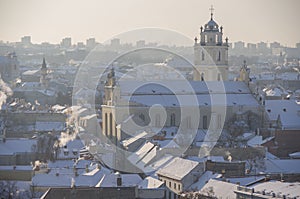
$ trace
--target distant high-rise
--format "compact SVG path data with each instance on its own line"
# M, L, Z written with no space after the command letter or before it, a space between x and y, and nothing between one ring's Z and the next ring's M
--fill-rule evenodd
M60 45L62 46L60 47L69 48L70 48L72 44L71 39L70 37L66 37L68 38L63 38Z
M239 42L234 42L234 49L239 50L243 50L245 47L245 43L241 41L237 41Z
M136 42L136 47L139 48L145 47L145 40L140 40Z
M120 46L120 39L116 38L115 38L111 40L111 47L115 49L118 49Z
M96 42L95 38L90 38L86 40L86 46L88 49L92 49L96 46Z
M272 42L274 43L270 43L270 47L271 49L276 48L280 48L281 47L280 43L276 42Z
M77 42L77 47L80 48L84 48L85 46L83 42Z
M21 43L22 45L26 45L27 46L32 44L31 41L31 36L25 36L21 38Z
M222 38L223 34L223 29L222 25L219 29L219 25L214 21L213 16L213 8L211 8L211 18L209 22L205 24L204 29L201 25L200 32L200 42L198 42L198 37L195 38L194 51L194 59L195 69L193 73L193 79L197 81L215 81L228 80L228 38L225 39L224 43Z

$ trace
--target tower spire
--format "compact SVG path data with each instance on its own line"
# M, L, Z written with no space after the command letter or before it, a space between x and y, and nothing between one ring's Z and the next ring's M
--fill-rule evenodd
M43 59L42 68L46 68L47 65L46 64L45 57L43 57Z
M209 9L211 13L211 20L213 20L213 13L214 9L212 4L210 9Z

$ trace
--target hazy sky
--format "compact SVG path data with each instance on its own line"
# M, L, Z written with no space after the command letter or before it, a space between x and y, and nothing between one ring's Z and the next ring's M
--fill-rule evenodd
M72 42L84 41L88 38L95 37L98 42L103 42L109 39L114 35L134 29L146 27L155 27L169 29L177 31L193 39L199 32L199 27L207 22L210 18L209 9L212 3L215 9L214 17L218 24L224 26L224 35L229 37L230 42L242 40L246 42L252 42L256 43L261 41L270 42L277 41L284 45L293 46L295 43L300 42L300 0L75 0L0 0L0 40L5 41L20 41L21 36L31 35L33 43L39 43L46 41L53 43L59 43L62 38L67 37L72 37Z

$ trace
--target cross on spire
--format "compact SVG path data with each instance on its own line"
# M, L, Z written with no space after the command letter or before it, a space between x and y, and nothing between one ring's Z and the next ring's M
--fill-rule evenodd
M214 9L212 4L210 9L209 9L211 13L211 21L213 18L213 13Z

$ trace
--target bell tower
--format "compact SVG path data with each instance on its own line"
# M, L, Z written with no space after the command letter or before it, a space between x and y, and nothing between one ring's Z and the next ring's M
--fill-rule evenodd
M212 6L210 9L211 13L211 17L209 22L200 28L200 40L195 36L194 51L194 62L195 68L193 72L193 79L196 81L224 81L228 80L228 38L225 39L225 42L223 42L223 26L219 27L219 25L214 21L213 16L213 12L214 10Z
M48 87L48 80L47 76L48 72L47 65L44 57L43 60L42 66L40 70L41 74L40 81L41 85L46 88Z

